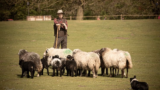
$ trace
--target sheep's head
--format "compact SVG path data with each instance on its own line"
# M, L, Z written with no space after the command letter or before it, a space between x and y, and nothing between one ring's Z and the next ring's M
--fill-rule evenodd
M99 52L100 55L102 55L102 53L107 49L105 48L101 48Z
M41 72L43 68L43 65L41 61L40 61L38 66L38 70L37 68L38 73L42 73Z
M27 50L21 49L20 51L19 49L18 55L21 56L25 54L26 52L27 54Z
M79 49L74 49L73 52L73 54L77 54L75 53L82 51Z
M52 59L57 58L59 58L59 55L54 55L56 56L52 56Z
M62 65L61 57L60 59L58 55L56 55L52 57L51 65L54 67L59 69Z
M48 54L51 49L55 49L53 48L47 48L45 52L44 51L43 56L50 56Z
M43 58L44 57L48 55L48 52L49 48L47 49L46 50L43 54Z
M69 61L73 60L73 57L70 55L67 56L67 61Z
M115 52L120 50L116 48L112 50L115 51Z

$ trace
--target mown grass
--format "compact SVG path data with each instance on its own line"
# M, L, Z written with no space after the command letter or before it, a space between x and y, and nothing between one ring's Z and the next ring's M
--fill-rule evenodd
M160 66L160 20L126 20L122 21L118 20L107 20L105 21L68 21L69 26L68 31L69 36L68 37L68 48L73 49L71 50L78 48L84 51L90 51L99 49L103 47L117 48L123 50L129 51L131 53L133 64L133 69L129 69L129 78L125 78L115 77L101 76L99 75L98 78L93 79L92 77L67 77L66 74L61 77L57 76L53 77L47 75L44 69L44 75L40 77L35 77L34 79L26 78L20 78L21 70L18 64L18 53L19 49L25 49L31 52L36 52L42 57L44 50L53 46L54 39L53 32L53 21L49 21L39 22L38 21L32 22L22 21L4 22L0 22L0 34L1 32L0 39L0 90L10 90L8 89L17 90L76 90L83 90L81 89L88 90L131 90L129 79L135 75L137 75L137 79L141 81L146 81L149 85L150 90L160 90L160 70L159 72ZM52 75L52 71L50 68L50 75ZM101 74L100 69L98 73Z

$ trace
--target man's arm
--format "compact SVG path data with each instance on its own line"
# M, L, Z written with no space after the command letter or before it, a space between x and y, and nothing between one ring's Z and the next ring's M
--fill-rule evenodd
M54 20L54 24L57 26L61 24L57 21L56 17Z
M68 29L68 24L66 19L64 24L63 22L63 24L66 30Z

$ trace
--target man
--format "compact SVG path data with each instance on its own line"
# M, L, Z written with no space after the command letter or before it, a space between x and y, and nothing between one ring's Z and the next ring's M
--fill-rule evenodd
M58 16L58 18L55 18L54 21L54 33L55 39L54 46L52 47L56 48L56 44L57 32L57 27L58 29L58 35L57 48L59 48L61 44L61 48L67 48L67 31L68 27L67 20L63 18L63 11L62 10L58 10L57 12ZM59 27L61 28L58 28Z

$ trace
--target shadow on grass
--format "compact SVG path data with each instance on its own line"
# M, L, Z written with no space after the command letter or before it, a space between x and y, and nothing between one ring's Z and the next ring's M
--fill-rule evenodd
M17 78L21 78L21 74L17 74Z

